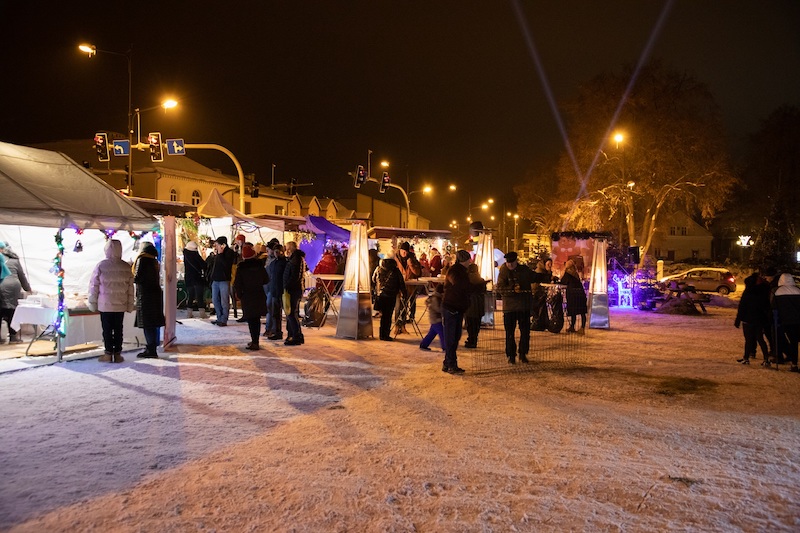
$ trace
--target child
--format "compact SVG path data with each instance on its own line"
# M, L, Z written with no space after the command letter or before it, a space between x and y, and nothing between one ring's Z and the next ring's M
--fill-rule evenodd
M427 298L426 303L428 310L428 315L430 322L430 328L425 338L421 341L420 350L430 351L429 346L436 336L438 335L441 347L444 352L443 326L442 321L442 309L443 285L439 284L431 295Z

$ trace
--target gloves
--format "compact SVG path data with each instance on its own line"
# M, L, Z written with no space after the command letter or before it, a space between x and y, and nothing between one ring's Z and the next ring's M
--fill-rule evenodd
M740 328L740 320L736 319L738 320L735 320L734 325L737 329Z
M95 302L87 302L87 307L92 313L97 312L97 303Z

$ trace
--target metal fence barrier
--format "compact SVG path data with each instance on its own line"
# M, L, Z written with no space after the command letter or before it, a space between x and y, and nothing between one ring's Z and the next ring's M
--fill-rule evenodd
M574 368L586 361L588 352L586 334L588 330L588 316L585 330L581 328L581 316L576 317L576 333L568 331L570 324L569 313L570 303L575 305L581 297L585 301L585 295L568 294L565 286L555 285L543 285L540 289L532 292L518 291L509 296L501 292L485 293L484 313L480 318L481 324L475 348L464 347L468 332L465 328L458 351L459 363L474 373L494 374L503 373L521 373L554 368ZM527 355L528 363L522 363L516 356L516 364L509 364L506 354L506 335L504 325L503 307L509 308L512 298L517 305L521 298L529 299L531 311L529 349ZM518 352L520 339L520 332L517 326L514 337Z

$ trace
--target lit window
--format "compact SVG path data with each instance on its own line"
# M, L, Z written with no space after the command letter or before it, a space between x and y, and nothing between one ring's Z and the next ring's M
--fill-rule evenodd
M169 193L169 200L173 202L176 202L178 197L177 192L175 189L171 189Z
M192 206L196 206L200 204L201 200L201 196L199 192L200 191L194 190L192 193L191 200L191 204Z

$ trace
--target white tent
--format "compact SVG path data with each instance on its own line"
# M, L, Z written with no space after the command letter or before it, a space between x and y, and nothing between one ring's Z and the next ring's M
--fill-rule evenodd
M0 143L0 224L36 226L60 229L70 227L85 229L140 231L150 231L158 227L157 221L147 213L92 173L61 153L4 143Z
M249 217L233 207L228 201L224 199L216 188L211 191L205 202L197 206L197 211L200 216L210 218L218 218L231 217L234 224L247 223L257 226L271 229L280 232L284 232L284 225L283 221Z
M77 231L90 230L140 232L148 232L159 228L156 219L90 172L61 153L9 144L0 142L0 224L7 225L5 233L22 235L22 231L14 232L12 227L27 226L50 228L61 242L63 229L71 228ZM63 278L53 277L53 285L59 284L58 317L66 315L65 288ZM60 253L56 253L58 262L54 267L63 269L65 277L69 275ZM44 248L48 246L46 241L29 244ZM58 353L60 361L62 346L59 340ZM21 241L18 253L23 247Z

